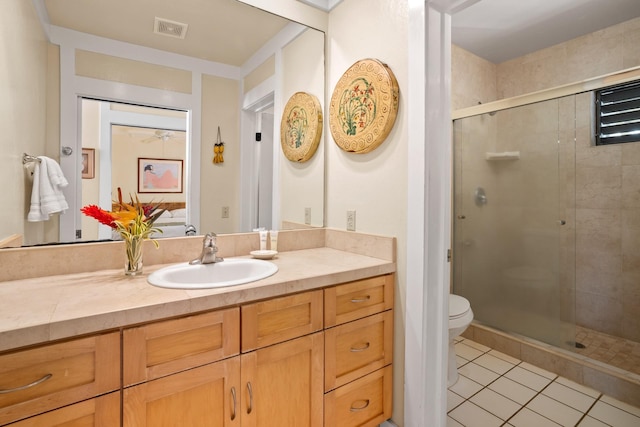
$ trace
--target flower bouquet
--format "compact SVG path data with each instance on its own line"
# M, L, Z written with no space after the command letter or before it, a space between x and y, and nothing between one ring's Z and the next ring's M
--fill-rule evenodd
M106 225L117 231L124 241L126 250L125 275L136 275L142 273L142 249L143 241L149 239L154 232L162 233L162 230L152 227L155 221L165 210L159 209L157 205L141 204L136 195L135 200L131 196L130 203L123 203L121 192L118 187L118 201L113 203L117 206L114 211L107 211L95 205L88 205L80 209L82 213L95 219L102 224ZM157 249L159 245L157 241L152 240Z

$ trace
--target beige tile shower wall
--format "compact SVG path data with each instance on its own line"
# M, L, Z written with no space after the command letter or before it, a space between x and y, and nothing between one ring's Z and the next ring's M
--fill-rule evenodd
M497 81L496 77L497 69L496 65L469 52L455 45L452 45L451 57L452 65L451 89L452 91L452 109L454 110L478 105L478 102L486 103L497 99Z
M637 315L640 305L640 214L640 143L619 144L610 146L593 146L591 142L590 94L582 94L577 97L576 168L576 317L578 324L607 333L640 342L640 320Z
M498 99L508 98L607 74L640 65L640 17L611 27L502 63L497 66L497 83Z

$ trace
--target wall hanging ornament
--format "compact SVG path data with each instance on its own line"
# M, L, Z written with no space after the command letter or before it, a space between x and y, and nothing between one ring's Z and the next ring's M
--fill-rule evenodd
M304 162L310 159L316 151L322 134L323 115L319 101L315 96L304 92L298 92L291 96L284 108L281 123L281 144L284 155L288 160L296 162Z
M345 151L357 153L367 153L378 147L385 139L393 127L397 115L399 98L399 89L397 81L393 73L387 65L375 59L365 59L356 62L344 73L336 85L330 101L330 130L336 144Z
M218 126L217 133L217 141L214 145L214 150L213 148L214 153L213 164L222 163L224 162L223 152L224 154L224 142L222 142L221 135L220 126Z

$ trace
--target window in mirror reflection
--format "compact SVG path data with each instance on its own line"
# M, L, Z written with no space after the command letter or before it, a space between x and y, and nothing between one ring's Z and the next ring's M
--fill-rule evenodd
M137 197L142 203L159 203L168 211L155 222L163 231L163 236L184 235L184 230L187 223L186 212L187 191L167 193L138 193L139 166L138 158L180 161L185 166L188 142L186 129L188 112L88 99L82 99L82 147L95 149L95 179L82 179L82 206L94 204L108 210L113 210L112 202L117 199L119 187L124 199L129 200L130 196ZM113 238L111 229L87 218L82 217L82 240L100 240Z

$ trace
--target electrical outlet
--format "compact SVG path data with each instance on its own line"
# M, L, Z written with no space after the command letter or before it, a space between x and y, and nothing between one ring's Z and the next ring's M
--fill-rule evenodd
M310 225L311 223L311 208L307 207L306 209L305 207L304 221L306 225Z
M221 217L224 218L229 218L229 207L227 206L223 206L222 209L222 213Z
M356 225L356 211L354 210L348 210L347 213L347 225L346 227L348 231L355 231Z

